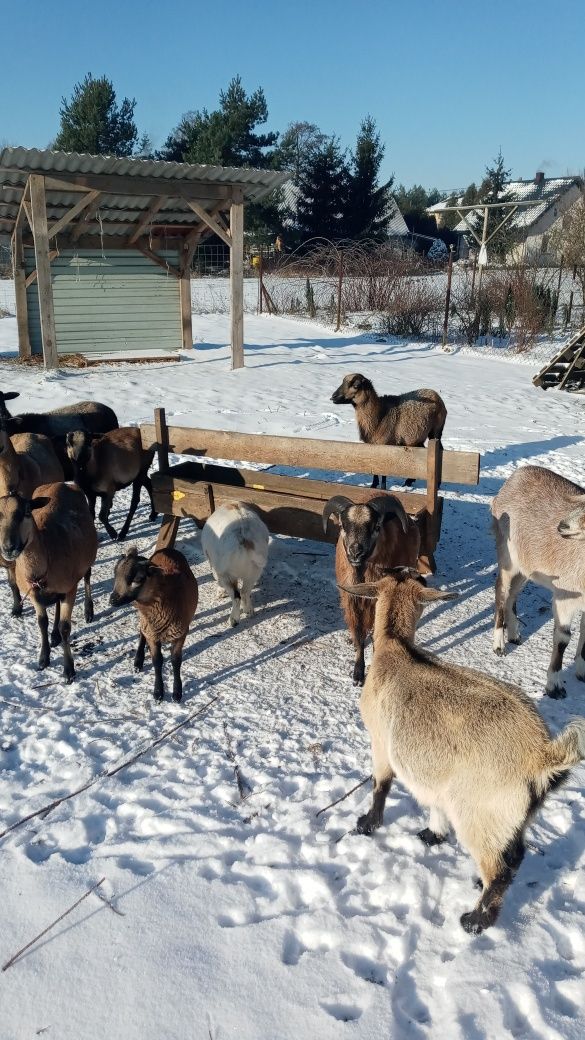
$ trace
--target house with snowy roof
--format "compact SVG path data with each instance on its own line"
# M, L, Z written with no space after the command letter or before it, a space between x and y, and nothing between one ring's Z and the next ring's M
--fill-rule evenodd
M514 234L516 242L511 251L510 260L541 259L544 263L550 258L550 234L554 226L562 217L580 198L583 190L583 180L578 176L555 178L547 178L542 171L538 171L533 180L520 180L507 182L501 197L506 203L519 203L519 207L506 224ZM462 204L462 195L440 202L429 208L428 213L434 217L439 227L443 224L445 209ZM477 232L481 232L482 212L465 213L467 222ZM453 230L471 245L471 236L465 221L461 220Z

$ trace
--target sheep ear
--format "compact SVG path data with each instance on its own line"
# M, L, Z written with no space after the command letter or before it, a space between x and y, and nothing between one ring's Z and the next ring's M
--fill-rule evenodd
M19 392L10 392L4 393L0 392L0 398L5 401L8 400L12 400L17 398L20 396Z
M455 591L442 590L440 589L429 587L425 587L420 585L419 598L422 602L427 603L439 601L452 601L459 598L459 593Z
M40 496L29 502L28 509L31 513L33 511L44 507L50 502L50 498L47 496Z
M370 583L362 583L351 586L346 586L342 584L338 584L338 588L339 588L351 595L358 597L370 599L378 599L379 590L376 584Z

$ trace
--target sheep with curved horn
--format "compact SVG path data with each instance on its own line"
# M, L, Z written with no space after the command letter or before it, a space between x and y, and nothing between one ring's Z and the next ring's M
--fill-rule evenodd
M353 676L354 685L363 685L365 674L365 644L374 622L374 607L369 601L357 599L347 594L343 586L375 581L382 577L390 568L401 565L416 567L420 549L420 532L418 526L407 514L398 498L390 495L374 495L365 503L354 503L346 496L336 495L327 502L323 511L323 524L325 532L332 516L341 527L337 541L335 569L337 583L340 588L340 602L355 649Z

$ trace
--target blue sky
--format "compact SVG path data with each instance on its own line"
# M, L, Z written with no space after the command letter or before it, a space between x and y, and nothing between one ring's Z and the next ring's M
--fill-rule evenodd
M583 41L585 37L585 5L582 0L508 0L454 2L358 0L298 0L286 3L233 0L103 1L91 4L70 0L16 4L1 0L3 101L0 111L0 143L45 147L57 130L59 102L87 72L112 78L119 97L136 97L136 122L159 146L185 110L216 106L219 91L239 72L249 93L261 84L268 100L270 129L280 130L296 118L315 122L327 133L337 133L344 145L352 145L361 119L368 112L376 119L386 146L384 172L409 185L415 182L448 190L482 177L486 163L501 148L514 176L530 177L541 167L550 176L581 171L585 165L583 130Z

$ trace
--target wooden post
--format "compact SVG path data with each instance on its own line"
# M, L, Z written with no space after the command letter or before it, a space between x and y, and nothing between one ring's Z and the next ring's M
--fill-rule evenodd
M230 207L230 307L231 329L231 369L238 369L244 367L243 302L243 247L244 209L242 193L240 189L234 192Z
M168 437L168 427L166 421L166 416L165 409L160 407L155 409L154 415L157 446L158 471L165 474L169 468L168 448L169 444Z
M344 260L344 251L342 247L339 251L338 280L337 318L336 331L339 331L341 327L342 301L343 276Z
M261 314L263 313L263 246L261 246L260 249L258 269L259 285L259 296L258 313Z
M58 360L56 340L53 298L49 252L48 225L47 221L44 177L33 173L30 177L31 213L36 262L40 317L44 364L46 369L58 369Z
M19 358L24 359L31 358L31 347L28 326L28 316L26 282L26 277L21 219L18 218L12 243L13 263L13 274L15 286L15 295L19 350Z
M180 280L181 316L182 326L182 341L183 349L192 349L193 345L192 318L191 287L191 266L190 262L182 273Z
M448 336L449 310L450 306L453 260L453 245L450 245L449 250L448 272L446 296L445 301L445 308L443 332L442 346L446 348Z
M429 569L431 573L435 572L434 550L438 542L440 533L440 510L441 504L438 496L442 475L442 445L440 440L432 438L428 441L427 452L427 511L425 537L425 541L421 555L421 560Z

